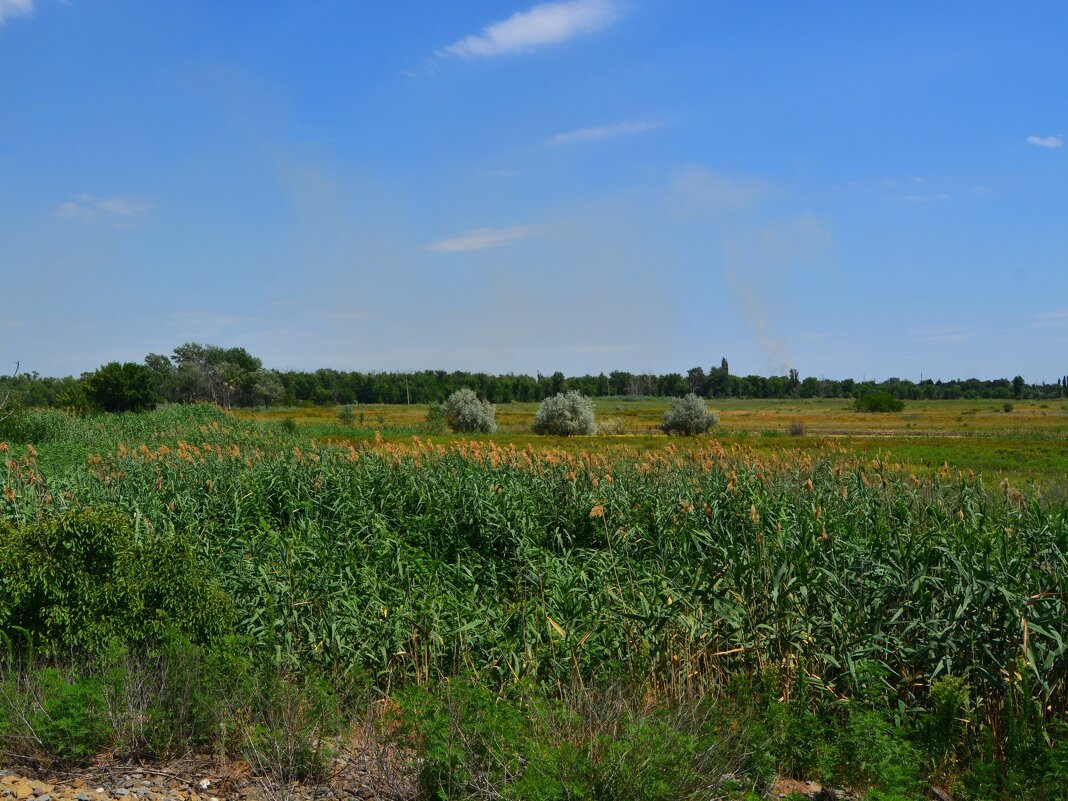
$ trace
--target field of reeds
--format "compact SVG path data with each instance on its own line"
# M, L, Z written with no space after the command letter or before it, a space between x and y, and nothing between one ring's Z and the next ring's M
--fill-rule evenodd
M350 741L353 726L409 755L407 794L430 798L742 798L765 792L778 776L821 779L874 799L919 798L933 785L956 798L1064 798L1068 762L1068 511L1026 487L943 459L926 466L830 437L742 437L723 412L725 436L648 443L642 436L536 441L506 434L475 440L402 433L362 436L305 421L247 420L202 405L127 416L77 418L53 412L32 413L0 448L0 634L6 645L0 714L4 751L21 759L78 760L98 750L147 758L185 749L221 749L288 778L326 771L326 754ZM130 689L153 685L162 708ZM217 672L186 664L190 653Z

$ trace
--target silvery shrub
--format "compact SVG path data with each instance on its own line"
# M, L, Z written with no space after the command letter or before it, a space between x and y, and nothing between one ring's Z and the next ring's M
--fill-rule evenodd
M667 434L695 435L706 432L710 427L718 422L718 417L707 409L705 401L693 392L683 397L672 399L671 404L664 417L660 428Z
M583 435L592 435L597 433L593 400L574 390L566 393L560 393L542 401L536 413L532 429L534 433L560 436Z
M467 388L462 388L452 393L445 402L443 408L445 421L454 432L463 433L492 433L497 431L497 426L495 420L495 407L487 401L483 401L478 398L475 392Z

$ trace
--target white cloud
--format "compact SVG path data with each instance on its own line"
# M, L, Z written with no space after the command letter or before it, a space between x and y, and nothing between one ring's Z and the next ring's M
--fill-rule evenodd
M1033 135L1027 137L1027 142L1032 145L1048 148L1057 148L1061 147L1063 143L1063 139L1059 136L1052 135L1044 137Z
M465 234L457 237L436 241L427 245L425 249L435 252L465 252L482 250L502 246L518 240L528 238L536 234L541 230L541 226L529 225L514 225L504 228L498 228L486 227L473 229Z
M613 23L622 13L614 0L564 0L539 4L526 11L518 12L507 19L486 25L480 35L470 35L438 51L440 57L457 56L464 58L486 57L532 50L540 46L559 43L576 36L597 31Z
M662 121L652 120L640 121L627 121L605 126L580 129L555 135L545 140L546 145L558 145L581 141L598 141L652 130L664 126Z
M4 25L8 18L24 16L30 16L34 9L34 0L0 0L0 25Z
M126 219L141 215L151 209L152 205L131 196L115 196L108 198L102 198L87 194L81 194L60 205L56 210L57 216L92 221L105 219L116 220Z

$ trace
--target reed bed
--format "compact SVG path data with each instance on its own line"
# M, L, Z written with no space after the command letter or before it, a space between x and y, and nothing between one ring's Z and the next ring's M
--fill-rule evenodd
M980 722L997 739L1023 703L1050 724L1068 709L1068 516L1009 485L995 486L946 466L926 476L910 475L884 459L860 462L832 445L801 455L762 455L708 438L697 448L651 452L545 449L506 447L480 441L387 443L380 438L355 446L303 441L279 429L236 420L216 410L195 408L101 422L72 421L46 445L4 445L0 517L15 526L82 506L112 508L131 519L141 540L177 539L192 547L233 602L237 632L252 639L258 652L289 670L319 668L358 679L381 693L465 674L495 688L528 681L559 692L612 678L640 683L658 699L718 693L733 679L776 672L784 699L799 692L827 703L872 698L903 720L925 708L933 681L950 675L965 681Z

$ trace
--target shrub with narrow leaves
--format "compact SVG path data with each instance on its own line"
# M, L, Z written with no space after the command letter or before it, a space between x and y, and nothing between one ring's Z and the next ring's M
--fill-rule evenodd
M884 412L900 412L904 406L904 402L885 391L878 391L865 394L854 401L854 410L861 412L879 413Z
M667 434L677 434L689 436L704 433L713 425L718 422L718 417L707 409L705 401L695 394L691 393L683 397L672 399L670 407L664 417L661 428Z
M444 415L446 423L454 432L463 433L494 433L497 429L495 418L495 407L487 401L480 400L474 391L464 388L456 391L449 396L444 405Z
M560 436L583 435L592 435L598 432L593 401L577 391L573 390L566 393L560 393L541 402L536 413L532 429L534 433Z

